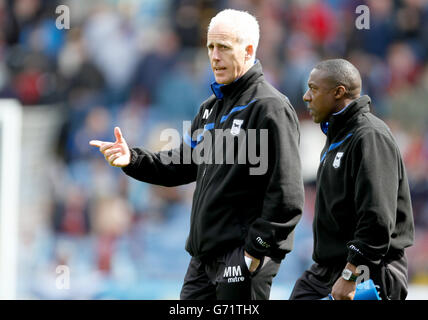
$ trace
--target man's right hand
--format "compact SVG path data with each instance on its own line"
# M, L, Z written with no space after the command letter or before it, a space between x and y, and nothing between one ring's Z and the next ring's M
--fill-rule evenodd
M121 131L119 127L114 127L114 134L116 138L116 142L107 142L96 140L92 140L88 143L92 146L99 147L100 151L104 156L107 161L111 166L120 167L126 167L130 162L131 155L130 150L125 140L122 135Z
M249 258L251 259L251 263L249 267L248 268L251 273L255 271L258 267L260 263L260 261L261 260L257 259L249 254L244 250L244 256Z

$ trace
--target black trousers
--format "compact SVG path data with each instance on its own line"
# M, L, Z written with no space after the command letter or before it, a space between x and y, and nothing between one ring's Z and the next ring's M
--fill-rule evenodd
M398 259L390 261L384 261L377 265L368 265L369 277L374 283L382 300L405 300L408 292L407 261L406 254ZM341 274L346 264L346 261L341 265L328 266L315 263L307 270L303 274L297 281L290 296L289 300L314 300L326 297L331 291L334 284Z
M244 251L243 247L239 247L220 256L202 261L192 256L184 281L180 296L180 300L265 300L269 299L272 281L278 272L280 265L280 261L275 261L268 257L264 258L257 269L252 273L250 273L244 259Z

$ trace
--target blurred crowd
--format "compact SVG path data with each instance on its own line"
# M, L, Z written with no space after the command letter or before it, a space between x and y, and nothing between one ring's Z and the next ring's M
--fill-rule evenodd
M201 102L211 94L209 85L213 80L205 46L207 26L211 17L224 7L250 11L260 22L261 38L257 53L267 79L290 99L302 123L310 120L302 99L310 69L320 60L335 57L346 58L356 65L363 77L363 93L372 97L372 111L388 123L397 139L405 161L410 181L416 228L416 244L408 251L411 282L428 284L428 110L428 0L307 0L303 1L291 0L95 0L0 0L0 98L16 98L28 109L44 106L58 109L64 119L52 157L57 165L49 167L50 202L44 233L26 242L35 256L27 255L24 269L34 276L29 283L21 284L22 295L33 297L58 297L56 291L39 287L46 275L58 265L67 265L82 276L74 282L86 287L73 296L95 298L174 298L170 295L157 292L160 286L168 287L168 280L181 282L188 262L184 247L189 217L193 185L171 188L152 186L129 179L119 169L109 167L98 150L88 145L90 139L112 141L114 126L120 126L129 146L144 146L155 151L163 146L158 136L163 128L175 128L182 133L182 120L192 120ZM307 179L305 212L299 227L293 264L280 279L293 283L310 262L311 230L314 196L314 176ZM358 29L355 24L357 5L366 5L370 11L369 29ZM58 5L66 5L70 14L70 28L57 28ZM151 279L156 279L156 285L144 287Z

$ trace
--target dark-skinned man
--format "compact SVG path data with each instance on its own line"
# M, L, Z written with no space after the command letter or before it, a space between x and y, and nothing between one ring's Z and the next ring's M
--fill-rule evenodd
M289 299L320 299L330 294L337 300L349 300L354 298L357 283L363 280L372 279L378 290L381 299L405 299L407 295L407 263L405 248L412 245L414 237L414 226L409 187L406 172L401 155L393 136L385 123L370 112L370 98L366 95L360 96L362 83L358 70L349 62L343 59L333 59L320 62L313 68L308 81L308 89L303 98L315 123L320 123L321 129L327 137L325 145L321 153L317 177L317 192L313 225L314 239L313 259L315 263L298 279Z

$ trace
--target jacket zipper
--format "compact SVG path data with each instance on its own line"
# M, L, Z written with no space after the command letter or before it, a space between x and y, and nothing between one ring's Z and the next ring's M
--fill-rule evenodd
M196 247L197 249L195 236L197 233L198 224L194 222L197 221L196 217L199 213L200 207L200 201L202 190L204 189L204 185L206 174L207 168L207 164L203 164L204 166L200 183L199 184L198 192L197 197L195 201L195 205L192 224L193 229L192 242L191 240L193 254L199 254L196 249ZM221 111L221 109L223 105L223 99L218 102L216 113L214 115L214 125L217 122L218 116ZM212 136L212 141L210 142L211 144L214 140L215 142L215 137L213 138ZM212 147L211 150L211 154L208 156L212 157ZM214 126L214 131L215 129L215 125ZM215 107L214 105L213 108Z

